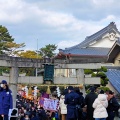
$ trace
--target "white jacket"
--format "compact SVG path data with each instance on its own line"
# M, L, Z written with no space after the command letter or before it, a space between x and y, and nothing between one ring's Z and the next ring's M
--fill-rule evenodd
M65 96L63 95L61 95L60 100L60 104L61 114L67 114L67 108L65 104L64 105Z
M108 105L108 101L106 95L102 94L99 94L97 98L95 100L93 104L94 111L93 116L95 118L107 118L108 116L107 110L106 109Z

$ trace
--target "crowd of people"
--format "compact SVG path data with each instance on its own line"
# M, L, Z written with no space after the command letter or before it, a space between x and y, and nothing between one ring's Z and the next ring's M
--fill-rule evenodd
M48 110L46 110L42 107L40 106L39 101L35 101L27 99L24 98L18 95L17 97L16 108L18 108L18 120L55 120L57 119L58 115L57 117L58 114L56 115L57 111L52 111L52 112ZM56 119L54 119L55 117L56 117Z
M84 97L80 94L79 89L73 89L73 87L71 86L69 87L68 88L68 93L69 94L65 95L65 102L63 103L67 104L67 120L114 120L116 114L118 114L118 109L119 111L120 106L115 97L114 92L112 92L111 90L104 92L106 91L101 90L97 91L97 93L96 94L96 89L93 87L90 88L90 93L87 94L84 100ZM76 106L80 105L81 106L77 108ZM84 110L84 107L86 107L86 110ZM73 109L76 108L77 110ZM81 109L82 107L82 111Z
M14 117L11 117L10 120L114 120L114 118L120 106L119 105L117 101L113 92L109 90L110 91L106 91L100 90L96 92L96 91L95 87L91 87L90 90L90 92L83 97L83 93L81 92L80 91L78 87L73 88L73 86L69 86L68 88L64 90L60 97L58 97L56 93L52 94L50 99L55 99L59 100L59 105L57 110L53 111L45 109L44 108L41 104L40 98L35 100L31 100L24 98L20 95L18 93L16 103L16 107L18 110L18 116ZM8 116L9 108L10 110L13 106L12 105L12 93L8 86L6 81L4 79L1 83L0 92L0 120L8 120ZM16 113L14 110L13 114Z

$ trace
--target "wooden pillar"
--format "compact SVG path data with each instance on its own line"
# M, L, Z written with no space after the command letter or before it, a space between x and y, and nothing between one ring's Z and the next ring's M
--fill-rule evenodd
M18 67L14 67L16 66L12 67L11 66L10 73L10 80L9 78L10 82L9 80L10 86L10 88L12 92L13 98L13 105L14 109L16 106L16 102L17 90L18 76Z

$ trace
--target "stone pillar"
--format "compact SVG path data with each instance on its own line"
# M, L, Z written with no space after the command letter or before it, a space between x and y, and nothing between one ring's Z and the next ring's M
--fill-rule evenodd
M16 102L17 90L18 76L18 67L14 67L16 66L12 67L11 66L10 73L10 79L9 80L11 81L9 81L11 92L12 90L13 100L13 105L14 109L16 106Z
M83 89L80 91L84 94L82 95L85 96L85 84L84 71L83 69L76 69L76 74L77 80L77 84L83 84Z

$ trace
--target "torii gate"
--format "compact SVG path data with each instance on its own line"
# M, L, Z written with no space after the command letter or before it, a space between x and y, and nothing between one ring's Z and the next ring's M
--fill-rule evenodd
M40 68L41 68L41 67L46 61L38 59L29 59L17 57L12 57L1 55L0 58L0 66L5 66L10 67L10 77L9 81L11 90L12 90L13 96L13 106L16 107L16 99L17 91L18 75L18 68L23 67ZM77 80L77 84L87 84L85 83L90 84L88 83L92 84L92 83L94 84L100 84L100 78L94 81L95 82L90 83L92 82L85 81L84 76L84 69L96 69L101 68L101 63L94 63L80 64L76 63L78 64L73 64L61 63L63 64L57 63L57 66L56 64L55 69L76 69L77 74L76 78Z

